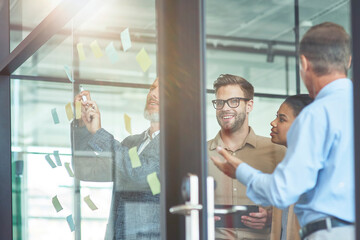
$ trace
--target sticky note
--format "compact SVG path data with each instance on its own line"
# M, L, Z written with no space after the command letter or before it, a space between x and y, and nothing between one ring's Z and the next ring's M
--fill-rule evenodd
M83 43L78 43L77 45L77 49L80 62L81 61L85 60L86 58L84 50Z
M54 124L58 124L60 122L58 116L56 109L57 108L55 108L51 110L51 113L53 118Z
M66 114L69 121L73 119L73 113L70 101L69 103L66 104L65 107Z
M70 229L72 233L75 229L75 225L73 220L72 215L70 215L66 217L66 219L70 228Z
M81 103L80 101L76 101L75 104L75 109L76 119L80 119L81 117Z
M131 125L131 118L126 114L124 114L125 128L130 134L132 134Z
M131 46L131 41L130 37L129 30L127 27L125 30L121 32L120 36L123 49L124 52L128 50L132 45Z
M70 166L70 163L66 163L68 162L64 163L66 169L70 177L74 177L74 174Z
M149 56L144 48L142 48L138 54L137 53L136 59L141 68L143 72L146 72L148 70L152 63L151 58L150 60Z
M73 83L74 81L72 77L72 72L69 66L65 65L64 64L64 69L69 80Z
M46 154L45 157L46 160L52 168L55 168L56 166L54 162L52 160L49 154Z
M156 172L154 172L148 175L147 176L147 181L149 185L153 195L159 194L161 191L161 187L160 182L157 176Z
M136 168L141 166L141 163L139 157L137 153L137 147L132 147L134 148L129 149L129 155L131 162L132 168Z
M60 161L59 151L54 151L54 153L53 151L54 155L57 166L62 166L61 159Z
M91 48L93 53L96 58L99 58L103 56L103 54L99 45L97 41L98 40L94 40L90 45Z
M113 42L110 42L105 49L106 54L110 60L113 64L117 62L118 60L119 62L119 56L113 44Z
M61 211L63 208L58 199L57 195L52 198L52 203L54 207L57 212Z
M92 211L93 209L93 211L98 209L97 207L90 198L89 194L88 196L84 197L84 200L85 202Z
M15 163L15 172L16 176L18 176L23 175L24 161L22 160L17 160L13 163Z

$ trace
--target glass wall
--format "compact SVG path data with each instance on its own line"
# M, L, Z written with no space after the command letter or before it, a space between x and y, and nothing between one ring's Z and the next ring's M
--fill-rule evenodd
M159 109L157 85L149 91L156 77L156 56L155 1L90 1L58 34L53 37L13 73L11 82L12 124L13 207L13 239L104 239L106 232L115 229L111 224L122 224L121 232L112 233L125 239L158 239L160 223L159 214L159 158L153 159L152 166L145 175L134 178L135 170L144 169L148 163L143 161L145 155L153 155L159 151L159 136L150 134L150 143L140 146L151 124L144 116L144 109ZM89 100L96 101L96 108L101 114L101 127L114 137L115 141L107 143L115 154L107 160L112 161L109 172L103 168L83 173L84 169L103 157L103 153L97 150L80 149L90 140L79 134L79 130L91 135L82 124L81 111L77 111L77 106L73 98L82 91L87 92L87 105L81 96L82 112L91 104ZM13 49L26 36L25 25L29 25L28 33L50 13L51 3L39 13L38 18L29 20L28 16L24 15L15 22L17 6L33 12L37 7L36 3L30 4L25 1L13 1L11 7L12 27L15 23L24 27L12 29L11 42ZM134 157L141 166L127 169L119 175L116 169L121 153L129 165ZM112 148L114 143L125 148L121 150ZM119 193L124 193L121 203L117 202ZM86 160L78 156L86 152ZM118 219L108 222L116 215ZM152 221L148 228L143 226ZM150 91L154 96L148 99ZM85 164L77 168L79 162ZM159 118L150 120L157 122Z
M350 26L349 1L326 1L326 7L322 0L308 1L299 1L299 5L295 7L295 1L230 1L222 2L207 0L206 5L206 79L208 89L212 89L215 80L225 85L218 88L218 94L211 93L207 94L207 124L208 156L218 156L215 146L222 146L231 154L239 158L253 167L270 174L285 154L286 148L276 143L276 139L270 140L271 123L275 118L280 106L286 97L298 93L308 93L296 71L296 40L295 32L298 28L300 38L312 26L327 21L338 23L350 33ZM286 230L281 228L281 212L274 208L270 211L266 208L268 217L264 226L239 222L240 214L218 215L222 219L215 223L217 238L226 239L271 239L280 239L281 234ZM229 205L256 205L246 197L246 187L238 182L222 174L210 160L209 165L209 175L214 177L217 187L215 191L215 207L229 207ZM212 105L211 100L226 100L233 97L248 98L249 90L245 83L240 89L239 85L226 83L230 81L241 81L236 76L244 78L253 86L255 93L253 101L241 100L231 108L229 100L222 108L216 110ZM298 27L295 23L295 11L299 12ZM297 90L297 80L300 80L300 86ZM225 88L230 84L232 89ZM268 163L274 163L270 168ZM220 74L230 74L225 76Z

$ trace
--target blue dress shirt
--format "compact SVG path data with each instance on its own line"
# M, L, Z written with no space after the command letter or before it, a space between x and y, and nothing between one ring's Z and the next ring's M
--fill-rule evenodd
M285 157L272 174L265 174L251 167L245 163L240 164L236 170L236 178L247 187L247 195L254 202L263 206L272 205L280 208L284 208L296 202L294 210L302 227L312 221L329 216L333 216L351 222L355 221L354 143L353 110L353 89L351 79L338 79L323 87L312 104L303 109L292 125L287 135L288 150Z

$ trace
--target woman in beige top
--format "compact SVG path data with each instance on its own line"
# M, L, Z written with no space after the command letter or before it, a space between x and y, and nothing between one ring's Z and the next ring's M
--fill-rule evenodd
M287 146L287 133L291 126L293 122L303 108L312 102L312 99L306 94L301 94L288 97L280 107L277 113L276 117L271 123L272 128L271 131L271 140L272 142L280 145ZM299 234L300 227L296 216L293 211L294 205L292 205L282 211L282 214L273 214L279 222L281 220L281 240L295 240L300 239Z

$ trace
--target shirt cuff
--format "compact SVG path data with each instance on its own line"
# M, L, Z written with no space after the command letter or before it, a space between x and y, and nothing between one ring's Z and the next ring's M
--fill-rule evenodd
M246 186L248 186L248 184L257 172L259 172L259 170L257 170L245 163L242 163L237 167L236 172L236 177L240 182Z

